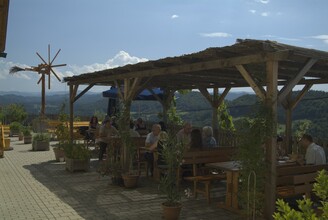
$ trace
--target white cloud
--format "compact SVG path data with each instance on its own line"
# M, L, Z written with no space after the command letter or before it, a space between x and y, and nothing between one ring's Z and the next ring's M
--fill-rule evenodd
M324 43L328 44L328 35L319 35L315 36L312 36L312 38L316 39L323 40Z
M175 19L180 18L178 17L180 16L175 14L171 16L171 19Z
M256 10L252 9L248 11L251 13L254 14L256 13Z
M255 0L255 1L260 3L267 4L271 1L269 0Z
M211 38L216 37L223 37L221 38L231 37L232 35L228 33L220 32L214 32L212 33L201 33L200 35L203 37L213 37Z
M28 67L27 65L18 63L11 62L2 58L0 61L0 91L39 91L40 87L39 85L35 86L40 77L37 73L28 71L24 71L18 72L14 75L10 75L9 72L10 68L14 66L18 66L23 68ZM148 61L148 59L129 55L126 51L119 51L114 57L109 59L104 63L96 63L88 65L81 66L73 65L69 65L60 69L58 68L54 69L55 73L62 79L64 77L87 73L105 69L114 68L119 66L123 66L129 64L135 64L135 63ZM60 91L66 89L66 84L58 82L55 76L51 76L51 90L56 90ZM26 80L32 81L28 83Z
M261 16L265 17L269 16L270 13L268 12L263 12L262 11Z
M103 64L101 63L96 63L88 65L81 66L73 65L69 66L71 70L66 72L67 75L70 75L75 74L73 75L84 73L88 73L106 69L109 69L129 64L133 64L141 62L145 62L149 60L145 58L139 58L134 56L130 56L127 52L123 51L120 51L119 53L114 56L115 57L108 60Z

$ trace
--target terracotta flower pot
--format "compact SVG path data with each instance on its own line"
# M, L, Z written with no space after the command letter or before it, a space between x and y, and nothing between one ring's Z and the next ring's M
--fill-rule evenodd
M54 148L53 149L55 156L56 161L58 161L59 163L60 159L61 158L65 158L65 153L63 149L56 147Z
M127 188L133 188L137 187L139 175L132 175L126 174L128 175L122 175L122 177L124 181L124 186Z
M162 203L163 215L164 219L167 220L178 220L179 218L182 206L180 203L178 203L174 206L168 206L164 203Z

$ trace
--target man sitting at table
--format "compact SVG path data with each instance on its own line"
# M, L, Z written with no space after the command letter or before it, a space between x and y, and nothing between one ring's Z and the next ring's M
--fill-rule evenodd
M150 169L151 176L153 176L153 172L154 166L153 168L154 159L153 152L156 148L158 143L159 137L159 135L161 131L161 126L158 124L154 124L152 127L152 132L149 133L146 138L145 142L145 146L148 148L149 152L146 152L145 155L145 159L147 160L149 169Z
M302 147L303 146L306 150L305 159L305 163L308 164L312 164L317 165L326 164L326 156L324 151L322 147L314 143L313 140L312 136L307 134L304 134L302 137L300 142Z

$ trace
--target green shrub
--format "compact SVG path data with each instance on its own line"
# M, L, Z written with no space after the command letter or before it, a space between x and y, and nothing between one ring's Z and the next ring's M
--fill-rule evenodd
M34 135L33 138L33 142L38 141L42 141L46 142L48 141L49 143L50 139L50 135L47 133L38 133Z
M87 147L86 147L82 144L70 143L66 143L62 145L65 152L65 156L68 158L73 159L78 159L82 160L90 158L90 152Z
M273 215L274 219L277 220L321 220L328 219L328 176L327 171L323 170L322 169L316 179L316 182L313 187L313 191L315 195L319 197L321 201L319 206L316 211L313 207L313 202L308 198L301 200L297 200L299 211L291 208L288 203L284 202L282 199L278 199L276 203L277 207L277 211Z

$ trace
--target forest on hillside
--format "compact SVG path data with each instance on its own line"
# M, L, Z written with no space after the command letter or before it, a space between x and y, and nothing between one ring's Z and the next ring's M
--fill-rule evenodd
M309 132L317 137L328 139L328 110L328 93L321 91L309 91L293 111L292 117L294 122L297 122L306 120L309 124ZM177 111L183 120L191 121L196 126L210 125L212 118L212 112L210 104L207 101L199 92L193 91L184 95L176 94L176 105ZM98 94L84 94L74 105L74 112L75 116L79 116L85 120L95 113L105 115L107 111L108 99ZM254 106L258 101L257 96L250 94L246 94L232 100L225 100L228 112L232 115L234 122L242 117L252 117ZM148 121L157 121L162 120L157 116L163 111L160 103L156 101L134 101L131 108L131 113L133 118L141 117ZM38 115L40 107L40 97L34 96L25 97L20 95L13 95L7 94L5 95L0 95L0 107L13 103L22 104L30 116ZM57 95L47 96L46 114L51 115L58 115L61 107L64 103L66 106L66 110L68 113L68 95L62 94ZM285 124L285 113L283 108L279 105L278 110L278 120L280 124ZM294 92L292 96L296 96L298 92Z

